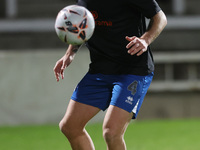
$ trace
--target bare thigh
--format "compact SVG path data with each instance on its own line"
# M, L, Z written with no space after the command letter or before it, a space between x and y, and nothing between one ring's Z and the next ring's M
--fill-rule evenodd
M112 132L111 134L122 136L123 136L124 133L127 127L133 116L133 113L130 113L118 107L111 105L110 105L105 116L103 126L104 131L105 133L107 129L108 130Z
M84 128L88 121L96 115L100 110L99 108L84 104L77 102L73 100L70 100L70 101L67 108L66 112L61 122L64 125L68 126L70 128L75 128L77 129Z

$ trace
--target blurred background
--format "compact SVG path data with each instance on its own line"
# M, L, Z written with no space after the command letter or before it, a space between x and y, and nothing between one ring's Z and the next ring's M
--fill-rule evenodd
M85 47L80 50L71 65L65 72L65 79L57 83L54 77L53 68L56 62L65 52L67 45L59 40L54 30L54 23L58 12L67 5L74 4L73 0L0 0L0 100L0 125L20 125L57 124L63 116L65 112L67 104L76 85L82 77L87 71L89 61L88 52ZM138 116L138 120L161 119L200 118L200 19L200 0L157 0L161 7L168 17L168 24L166 28L156 41L152 45L156 67L155 76L151 86ZM97 122L102 121L104 113L102 112L90 122Z

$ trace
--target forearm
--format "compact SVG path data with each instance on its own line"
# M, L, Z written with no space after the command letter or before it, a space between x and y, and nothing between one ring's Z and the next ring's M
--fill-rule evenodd
M155 16L151 18L147 31L140 37L145 40L149 46L156 38L157 38L162 31L166 25L167 23L167 19L164 13L162 12L164 11L159 11L161 12L158 12Z
M66 55L72 57L74 57L81 45L69 45L69 46L65 54Z

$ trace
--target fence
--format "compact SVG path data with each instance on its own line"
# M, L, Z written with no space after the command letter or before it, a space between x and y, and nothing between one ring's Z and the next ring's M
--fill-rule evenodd
M152 84L150 90L153 91L195 91L200 90L200 52L190 51L192 52L182 52L176 53L178 52L172 53L156 53L154 54L155 60L156 65L161 64L163 64L163 74L164 78L161 80L155 80ZM175 70L176 72L175 66L177 64L181 64L182 67L183 65L183 72L177 72L177 73L181 74L184 73L185 75L184 74L185 77L181 79L175 79ZM158 72L156 73L160 73L162 72Z
M5 11L7 12L5 13L7 18L15 18L17 16L18 12L18 1L20 0L5 0L5 3L6 7L5 5L6 10ZM184 14L186 9L186 0L172 0L172 10L173 14L178 15Z

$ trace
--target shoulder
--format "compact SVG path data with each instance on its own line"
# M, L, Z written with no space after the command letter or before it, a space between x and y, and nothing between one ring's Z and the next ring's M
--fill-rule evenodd
M129 2L130 7L131 5L135 7L135 5L138 9L145 17L150 18L152 17L161 10L160 6L159 5L156 1L157 0L127 0L128 4Z

